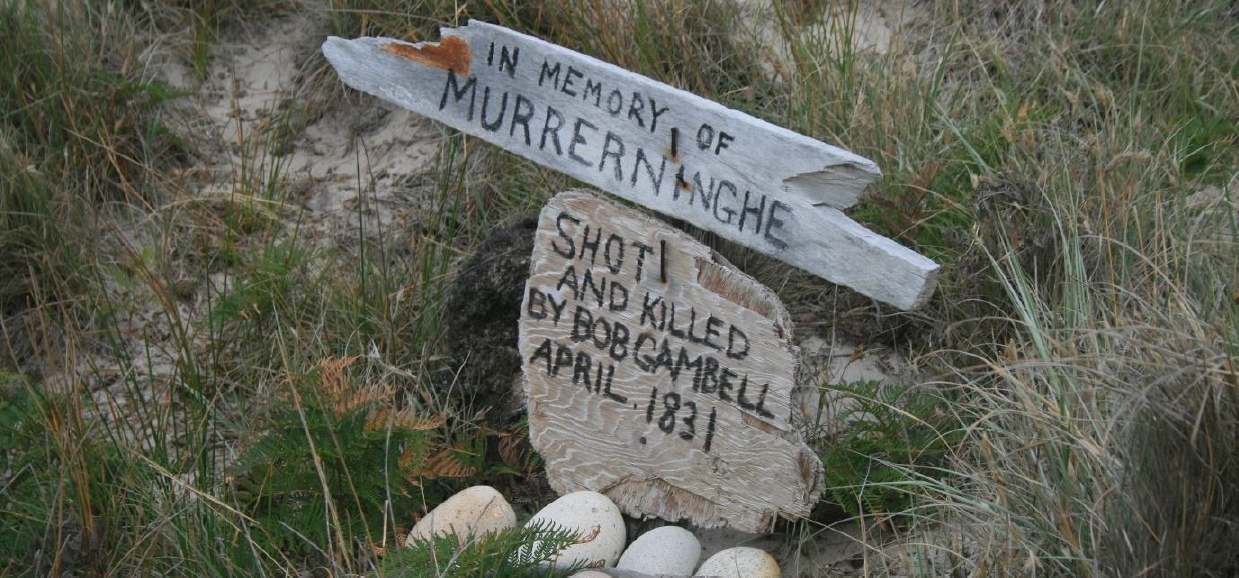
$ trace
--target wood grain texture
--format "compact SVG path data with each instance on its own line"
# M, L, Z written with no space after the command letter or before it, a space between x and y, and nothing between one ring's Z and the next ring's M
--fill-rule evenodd
M616 195L693 224L905 310L921 306L934 291L938 264L857 224L839 210L852 206L868 184L881 175L872 161L593 58L501 27L471 20L467 27L442 29L442 42L410 44L387 38L327 39L322 49L346 84L427 116Z
M752 532L767 531L779 515L806 516L821 492L821 464L793 426L792 394L797 356L787 312L769 289L715 258L708 247L645 214L584 191L568 191L555 196L541 212L520 321L520 348L528 398L531 441L546 462L550 483L560 494L588 488L606 494L630 515L690 520L705 527L727 526Z

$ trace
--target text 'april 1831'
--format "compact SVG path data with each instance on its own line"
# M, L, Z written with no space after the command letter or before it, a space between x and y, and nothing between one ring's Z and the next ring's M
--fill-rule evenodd
M806 497L817 492L821 466L792 426L795 357L787 314L769 290L715 258L708 247L636 210L626 208L587 192L569 191L554 197L542 210L520 317L520 347L528 397L531 441L547 462L548 477L557 491L586 488L604 492L631 513L690 518L699 524L726 525L756 531L769 523L777 512L807 511Z

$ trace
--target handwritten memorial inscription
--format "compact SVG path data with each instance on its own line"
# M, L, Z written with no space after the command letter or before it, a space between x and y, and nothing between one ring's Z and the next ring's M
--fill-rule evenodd
M495 25L472 21L465 27L444 29L441 42L412 44L385 38L327 39L322 49L345 82L619 196L696 225L903 309L918 307L932 294L938 268L932 261L863 228L839 211L854 204L865 186L881 175L869 160L587 56Z
M599 178L613 178L615 184L657 197L665 195L694 214L694 222L706 220L752 238L752 243L765 244L767 252L787 249L785 225L793 210L790 205L723 175L712 175L707 168L695 168L676 151L650 136L660 134L659 120L671 108L654 97L608 84L608 78L595 79L573 66L545 57L538 63L523 64L537 70L535 83L520 84L524 90L480 83L476 75L463 80L453 68L446 71L437 111L461 116L477 130L494 133L503 132L519 144L579 165L585 170L596 171ZM696 127L695 148L717 156L736 144L733 156L749 154L743 142L735 143L735 136L706 122ZM494 58L495 44L489 44L487 62L513 77L521 64L519 48L502 47L497 64ZM584 107L561 110L552 104L566 96ZM616 121L629 127L605 128Z
M769 525L778 514L806 514L816 495L822 467L792 427L791 391L794 385L795 350L786 336L790 330L788 317L769 290L714 258L710 250L684 233L590 193L574 191L555 196L541 214L522 310L520 347L529 398L531 440L547 462L548 477L559 492L587 489L604 492L633 515L657 515L670 519L686 517L704 525L725 525L757 531Z

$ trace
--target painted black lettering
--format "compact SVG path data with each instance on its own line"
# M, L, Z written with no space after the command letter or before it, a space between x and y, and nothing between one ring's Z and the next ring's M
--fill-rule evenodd
M474 114L476 95L476 78L472 76L469 77L463 88L458 85L455 73L449 70L447 74L447 79L439 107L440 112L447 106L449 93L453 98L453 102L458 103L463 99L466 94L469 94L469 106L465 120L472 121Z
M568 298L565 298L561 301L556 301L555 296L547 294L546 296L554 312L553 325L557 327L559 321L565 309L568 302Z
M638 249L637 266L636 264L635 281L639 284L641 280L645 255L650 252L652 248L638 241L631 242Z
M608 308L612 311L622 311L626 309L629 297L629 292L627 288L613 279L610 281L610 287ZM617 299L617 290L620 294L621 299Z
M574 315L573 322L573 327L571 333L571 340L578 343L589 339L593 324L593 317L591 312L583 306L578 306Z
M608 321L600 316L593 324L590 330L590 336L595 347L600 350L605 350L610 346L612 335L611 325ZM602 329L602 334L600 338L598 330L600 326Z
M717 373L719 366L717 360L712 357L704 357L694 376L694 390L708 394L715 393L718 389L719 385Z
M767 241L772 245L781 250L788 248L788 243L783 239L774 233L778 231L782 231L785 221L779 218L775 213L781 210L789 214L792 208L777 200L773 200L767 220L764 236Z
M634 343L632 354L635 362L639 369L648 372L652 372L653 358L647 355L643 357L640 352L644 343L649 342L654 343L654 338L647 333L641 333Z
M774 414L764 409L764 403L769 387L769 383L763 384L763 385L763 386L755 408L758 414L768 419L774 419Z
M591 242L589 238L590 228L587 224L582 237L582 243L580 255L580 259L584 261L587 250L590 254L590 261L591 265L595 263L598 250L601 244L601 238L602 230L599 228L596 232L594 239Z
M505 116L508 99L508 93L505 91L502 96L498 118L492 121L487 120L488 116L490 88L485 86L483 105L481 116L481 124L482 128L493 133L501 127Z
M619 89L615 89L609 93L606 104L606 110L614 117L621 113L623 109L623 96Z
M574 90L571 90L576 78L584 78L584 74L580 71L569 65L562 83L560 87L560 91L567 95L575 97L578 93Z
M616 234L612 233L608 238L605 244L604 251L604 260L606 265L612 274L618 274L622 267L624 256L624 240Z
M518 124L522 126L524 130L524 142L526 146L531 145L531 130L529 126L529 122L532 118L534 114L534 106L532 102L522 95L516 93L514 104L513 116L509 131L509 136L514 136L516 128Z
M597 369L595 373L595 380L594 387L592 391L594 394L600 393L602 387L603 375L603 367L601 362L599 362ZM588 382L586 385L586 390L589 391Z
M683 402L683 406L690 410L690 415L682 419L683 423L687 426L687 431L682 430L678 433L682 440L692 440L695 435L695 420L697 413L696 403L691 401Z
M622 182L623 178L621 160L625 152L625 146L623 140L617 135L611 131L607 131L598 168L599 172L603 172L608 157L614 158L614 174L616 181ZM615 148L611 148L614 142Z
M559 83L559 78L561 66L560 63L555 63L553 68L550 67L548 62L544 61L542 65L537 85L542 86L545 79L550 78L552 81L552 87L558 87Z
M580 292L577 298L580 302L592 296L591 301L595 303L598 307L602 307L605 300L606 278L603 277L601 283L595 280L592 270L587 269L582 278Z
M656 372L659 367L664 367L669 370L673 367L674 363L668 342L665 338L660 344L660 349L657 358L656 357L654 370Z
M745 333L734 325L730 325L728 332L728 342L726 352L727 357L738 360L746 357L749 351L750 345L749 339ZM739 350L739 345L742 340L743 348Z
M556 155L563 155L558 133L559 129L564 125L564 117L553 107L547 106L547 114L542 131L539 149L545 150L547 142L547 136L550 135L553 141Z
M668 107L658 108L656 102L653 98L650 98L650 109L652 113L650 128L651 133L657 133L657 125L658 117L665 113L668 109Z
M572 383L575 385L583 381L587 390L590 382L590 369L593 362L587 352L578 352L574 360Z
M638 326L645 325L648 318L650 327L661 330L662 328L659 322L659 318L655 312L655 308L661 303L661 297L655 296L647 291L644 295L641 314ZM651 296L654 299L651 301Z
M528 360L531 365L536 359L542 359L546 365L545 371L550 375L553 366L552 355L552 349L553 345L551 340L547 337L542 344L538 346L535 351Z
M720 154L721 150L728 148L728 143L733 142L735 137L723 131L719 131L718 141L714 151L716 155Z
M636 150L630 185L635 187L638 179L639 169L644 164L647 177L653 190L653 194L657 197L660 193L661 185L664 177L667 159L663 157L656 177L654 170L645 153L643 148L638 147Z
M506 69L510 78L514 78L515 70L519 56L519 47L513 47L510 52L507 46L501 46L500 59L498 69L502 72Z
M571 367L574 362L574 357L570 348L563 345L559 345L556 352L555 363L550 374L554 376L558 375L559 369L565 367Z
M703 177L700 171L696 171L693 177L693 186L688 190L691 203L692 196L699 192L699 196L703 208L708 212L710 208L710 204L714 197L716 184L713 177L710 178L707 186L703 184ZM681 188L677 187L674 195L674 199L680 198ZM681 171L685 170L682 165ZM682 176L679 180L683 180Z
M569 265L565 270L560 279L557 283L556 290L560 291L566 286L572 289L572 290L575 299L578 293L579 287L574 265Z
M737 198L738 191L736 186L730 181L723 180L719 184L714 201L713 215L718 222L725 224L730 224L734 218L735 210L729 207L724 208L723 197L724 192L728 193L731 197L733 201ZM725 218L719 215L720 211L726 214Z
M653 387L651 391L651 395L646 411L646 418L647 424L653 422L653 413L655 405L657 398L658 391L657 387Z
M701 340L693 335L693 327L695 324L695 308L691 306L689 310L690 316L687 329L680 327L676 327L677 312L680 313L680 321L683 322L683 311L677 307L676 302L671 302L671 311L669 320L667 324L668 331L671 335L681 339L686 339L691 342L697 343Z
M705 325L705 333L703 343L717 350L724 350L721 344L712 341L712 337L717 337L721 335L719 329L723 324L722 320L710 314Z
M611 346L609 352L612 359L618 362L626 358L628 354L627 344L630 337L630 332L626 325L618 321L614 321L612 327L612 333Z
M606 397L621 404L626 404L629 399L625 396L620 395L611 391L615 369L615 365L608 366L606 383L603 389L603 392Z
M526 312L528 317L535 319L545 319L548 314L546 308L546 297L539 289L530 287L526 303Z
M628 109L627 118L631 120L635 119L639 127L645 128L645 124L641 112L644 106L644 101L639 92L634 92Z
M576 150L577 144L586 145L587 141L581 130L583 126L595 131L598 129L595 125L584 119L578 118L574 125L573 134L571 142L568 149L568 157L588 167L591 163L577 154Z
M703 123L698 129L696 137L697 145L700 150L708 150L713 142L715 132L712 126L707 123Z
M718 386L718 394L720 399L724 401L733 401L728 392L736 385L730 380L738 375L730 369L723 367L719 373Z
M712 440L714 436L716 424L716 408L711 408L710 416L707 427L707 432L705 437L703 451L709 453L712 444Z
M595 107L599 107L601 100L601 95L602 83L596 83L591 79L587 79L586 82L585 89L582 94L583 100L588 102L592 94L593 98L593 103Z
M738 225L739 231L744 232L746 218L750 215L755 216L754 233L761 233L762 216L765 210L766 199L764 194L758 193L757 195L760 199L760 204L749 205L751 195L751 191L746 190L742 209L740 213L740 219Z
M756 409L756 405L745 397L748 383L748 377L746 373L742 378L737 394L737 402L740 407L751 411ZM724 371L724 375L732 372L728 369Z
M702 356L698 356L690 360L687 348L681 347L677 361L671 372L672 380L674 383L680 372L686 369L692 369L695 373L699 371L702 365ZM695 380L692 386L694 391L698 391L699 385Z
M681 403L681 396L677 393L671 392L663 395L663 404L664 412L658 423L659 429L666 434L670 434L674 430L676 421L675 413L680 409Z

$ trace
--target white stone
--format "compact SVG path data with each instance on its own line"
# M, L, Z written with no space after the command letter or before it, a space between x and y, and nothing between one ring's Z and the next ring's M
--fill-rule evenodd
M516 527L516 518L513 509L500 493L490 486L473 486L457 493L435 508L418 522L410 532L406 540L406 547L416 541L428 539L436 535L453 533L458 536L463 545L471 535L479 535Z
M624 552L616 566L620 569L630 570L657 575L690 575L700 559L701 545L692 532L678 526L664 526L645 533L636 539Z
M558 566L566 566L582 560L592 564L602 560L604 566L614 566L624 548L626 540L626 529L621 513L616 505L604 495L590 491L578 491L563 496L543 508L526 523L526 528L537 522L553 522L559 526L573 530L586 537L593 537L589 541L573 545L561 552L554 564Z
M696 576L715 576L729 578L778 578L782 575L777 561L769 554L761 549L746 547L736 547L718 552L705 561L697 571Z

